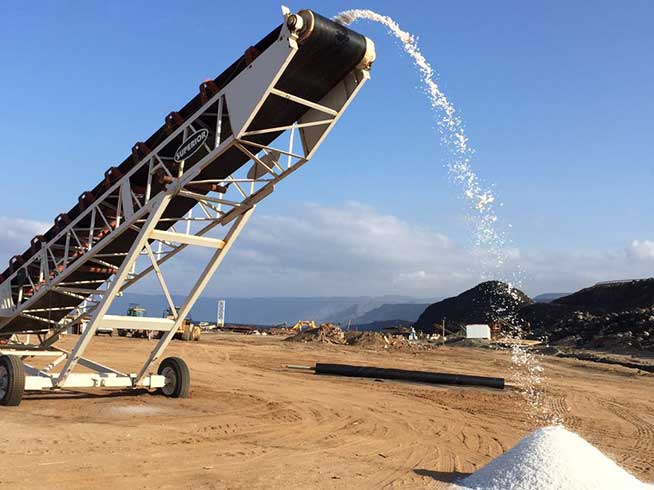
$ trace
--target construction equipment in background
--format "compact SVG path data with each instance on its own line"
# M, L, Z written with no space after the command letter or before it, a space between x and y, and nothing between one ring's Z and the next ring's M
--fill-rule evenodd
M124 337L130 335L135 338L144 338L153 339L153 330L141 330L135 329L119 328L118 331L119 336ZM128 308L127 316L133 318L145 318L146 314L146 309L135 303L131 303Z
M201 334L201 328L193 323L191 317L185 317L182 322L178 322L179 326L173 338L178 340L191 341L199 341ZM169 320L176 321L181 310L181 307L175 305L175 313L170 307L165 310L163 317Z
M374 45L368 38L307 9L295 14L283 8L283 22L248 50L218 77L203 82L190 102L165 116L164 124L147 139L137 142L125 160L106 171L104 178L92 189L80 194L72 208L58 215L50 229L35 237L23 254L15 255L0 276L0 340L6 340L0 350L0 405L19 405L24 392L85 388L158 389L165 397L188 397L190 381L188 366L178 357L161 358L172 339L183 329L189 339L194 331L185 328L185 320L260 202L273 193L283 180L308 163L368 79L375 56ZM162 336L136 370L115 369L86 357L89 346L99 328L150 330ZM160 286L175 319L109 315L113 300L152 272ZM175 310L168 284L170 279L161 266L190 246L210 250L210 258L196 278L192 278L179 315ZM56 345L62 333L88 319L88 325L70 351ZM214 59L214 51L227 49L217 39L215 44L186 49L193 60ZM28 96L47 106L48 90ZM171 60L171 69L183 70L187 63ZM89 121L105 116L88 107ZM102 97L106 84L98 83L95 96ZM28 115L38 122L45 116L34 110ZM32 179L28 168L14 165L9 171L24 171ZM192 43L191 36L177 36L179 43ZM335 157L342 160L349 158L348 147ZM34 341L21 341L18 336L32 333ZM44 369L34 360L52 358ZM50 202L45 193L38 203L43 206ZM144 52L143 60L162 53ZM98 151L92 151L90 157L97 160Z
M108 326L104 326L100 325L96 330L95 334L96 336L103 335L107 335L111 337L112 337L114 333L114 329ZM90 320L86 320L84 328L87 325Z
M294 325L288 328L292 331L295 332L302 332L306 330L310 330L318 328L317 327L315 321L311 320L312 321L303 320L299 321Z

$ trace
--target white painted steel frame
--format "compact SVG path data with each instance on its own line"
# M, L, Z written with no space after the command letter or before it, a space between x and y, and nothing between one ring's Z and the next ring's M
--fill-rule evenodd
M81 387L163 387L163 377L149 373L151 367L160 357L221 263L252 214L257 203L272 193L276 184L306 164L369 77L369 70L355 68L317 104L276 88L276 84L298 50L297 35L284 25L280 37L245 70L204 104L200 109L62 230L7 280L11 282L23 268L28 282L18 288L19 305L0 316L0 328L21 317L41 322L50 333L46 338L40 333L37 343L20 342L15 335L11 344L0 346L0 354L13 354L23 358L27 373L26 390ZM134 329L136 320L141 330L162 330L162 336L137 374L123 373L83 357L85 351L98 329L102 327ZM154 270L175 320L122 317L107 314L113 299ZM213 249L214 253L186 299L178 314L160 267L190 245ZM208 115L216 122L210 129L216 138L203 144L208 153L200 161L185 170L183 161L176 172L172 167L170 157L162 154L165 147L178 136L186 137L207 125L199 119ZM309 108L304 116L292 125L249 131L249 126L269 97L280 97ZM197 180L201 172L217 158L231 148L237 148L251 161L226 178L217 180ZM35 308L35 304L50 290L84 300L74 315L57 322L47 316L58 308ZM65 281L73 272L90 263L114 270L115 266L104 259L122 257L121 265L108 281ZM90 321L71 353L55 347L61 332L88 317ZM182 219L173 220L162 217L169 203L178 196L196 200L198 205ZM117 254L103 253L104 249L128 228L139 232L129 252ZM281 131L288 136L288 146L282 149L252 142L250 136ZM132 188L130 177L146 167L148 171L148 184L144 193ZM164 191L152 196L152 181L157 171L164 171L170 181ZM26 361L41 356L51 356L56 359L45 368L35 369ZM224 193L200 194L192 189L205 184L217 184ZM229 118L232 133L224 138L222 134L223 115ZM225 232L223 239L206 237L207 233L217 228ZM37 284L28 272L30 267L41 270ZM73 373L77 365L90 369L92 373ZM175 222L186 223L184 233L175 229ZM113 224L105 209L115 210L116 218ZM85 228L79 224L86 218L90 218L90 226ZM161 222L170 225L170 231L158 229ZM147 265L139 270L139 264L145 260ZM54 373L54 368L62 364L61 370Z

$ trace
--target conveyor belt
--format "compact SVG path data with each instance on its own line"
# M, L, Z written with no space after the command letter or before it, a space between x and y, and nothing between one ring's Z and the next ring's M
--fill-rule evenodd
M359 63L366 53L366 37L317 14L303 11L303 15L311 24L299 41L300 47L278 84L279 88L313 102L318 102ZM176 127L199 110L206 101L248 67L249 63L273 44L280 33L281 25L250 48L226 70L212 81L203 83L198 94L176 113L171 113L163 126L143 142L135 145L130 156L117 166L108 170L103 181L93 189L80 195L78 203L67 212L58 216L53 227L41 237L35 237L30 248L20 256L16 256L0 277L0 285L19 270L11 282L14 302L18 302L18 286L25 284L25 273L37 283L39 271L19 268L39 251L43 242L49 242L88 206L167 138ZM249 129L283 126L292 124L308 111L308 107L275 97L268 99ZM226 178L250 159L235 148L230 148L204 169L198 180ZM48 320L59 321L83 301L78 298L49 290L31 309L49 309ZM109 280L121 263L120 256L103 259L110 264L103 267L93 263L81 267L69 276L68 281ZM103 249L103 253L127 253L138 232L129 229L114 239ZM164 218L180 219L198 203L194 200L177 196L166 209ZM1 334L33 330L43 328L43 323L25 318L16 318L0 329ZM134 174L129 180L134 188L145 187L148 176L145 169ZM280 133L268 133L250 137L252 141L265 145L270 144ZM172 154L183 141L181 136L168 143ZM185 163L187 168L195 164L202 157L201 152ZM223 131L225 136L230 135L229 118L224 118ZM164 185L153 183L153 195L164 190ZM159 224L159 228L169 228L173 223L169 221ZM26 291L24 301L35 291ZM91 226L88 222L81 226Z

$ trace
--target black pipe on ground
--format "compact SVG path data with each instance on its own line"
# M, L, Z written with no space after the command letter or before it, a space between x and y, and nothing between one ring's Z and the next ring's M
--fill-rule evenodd
M381 379L418 382L432 384L440 384L474 386L478 386L499 389L504 389L505 381L503 378L499 378L475 376L454 374L404 370L337 364L328 364L316 363L315 368L315 374Z

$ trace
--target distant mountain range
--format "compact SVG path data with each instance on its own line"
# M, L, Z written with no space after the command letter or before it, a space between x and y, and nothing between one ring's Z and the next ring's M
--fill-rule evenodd
M350 325L349 330L364 331L382 331L387 328L394 327L407 327L413 325L413 321L397 320L385 320L381 321L377 321L365 324ZM344 329L348 329L348 327L343 327Z
M400 320L408 322L415 322L423 312L429 305L424 303L400 303L396 304L384 304L352 320L352 324L361 325L392 320Z
M549 303L560 298L570 295L572 293L546 293L535 296L533 299L535 303Z
M293 324L299 320L313 320L317 322L327 322L356 325L389 320L415 321L426 306L426 301L410 297L389 295L378 297L326 297L226 298L226 322L238 324L263 325ZM168 305L163 295L126 294L114 301L110 313L121 315L126 314L130 304L135 303L146 309L146 316L161 317ZM191 313L192 320L216 322L218 298L201 298L196 303ZM181 305L185 299L180 296L172 296L176 305Z
M522 292L516 291L510 292L508 285L494 281L483 283L457 296L443 300L435 299L428 300L397 295L348 297L276 297L226 298L226 323L264 327L283 324L292 325L301 320L312 320L318 323L329 322L360 330L378 330L390 326L413 324L419 329L432 332L435 323L439 323L446 318L449 326L455 329L459 326L471 323L487 323L500 318L517 316L535 331L541 331L567 318L576 311L585 311L592 313L650 307L654 297L654 279L628 282L601 284L573 293L547 293L538 295L532 300ZM121 315L126 314L130 303L136 303L147 310L146 316L161 317L168 304L162 295L127 294L114 300L110 313ZM194 321L216 322L218 298L200 298L190 314ZM180 296L173 296L174 304L181 305L185 299Z

